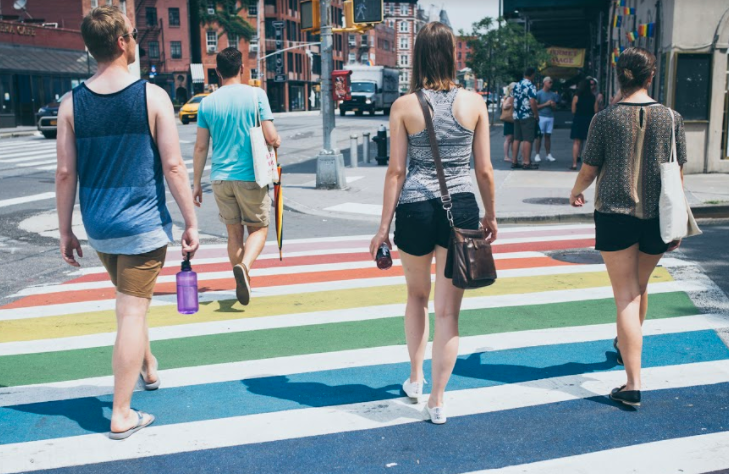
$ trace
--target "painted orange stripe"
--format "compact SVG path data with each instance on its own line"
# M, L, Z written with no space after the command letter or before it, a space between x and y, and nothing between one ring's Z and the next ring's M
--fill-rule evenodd
M403 268L398 266L386 271L379 270L373 264L373 268L276 275L256 277L251 280L255 288L338 281L385 277L403 276ZM106 288L46 294L29 296L2 307L2 309L12 309L16 308L78 302L95 301L115 298L114 288ZM496 260L497 270L562 266L574 264L555 260L549 257L535 257L533 258ZM233 290L234 282L231 274L231 278L200 281L199 286L200 292ZM155 288L155 295L167 295L176 293L176 286L174 282L157 284ZM431 272L435 272L434 264Z

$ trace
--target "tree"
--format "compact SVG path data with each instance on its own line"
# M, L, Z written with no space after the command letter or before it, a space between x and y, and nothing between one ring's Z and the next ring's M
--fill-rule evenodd
M249 42L256 34L256 29L239 15L240 10L248 9L249 0L212 0L208 1L199 1L200 21L203 26L218 24L228 36L235 35ZM212 5L216 13L210 13L209 9Z
M489 90L494 85L503 84L520 80L526 67L531 66L539 69L544 67L549 59L549 55L543 45L537 41L531 33L525 33L524 25L511 22L502 23L504 18L498 18L498 26L494 19L487 17L478 22L473 24L473 32L469 44L472 50L470 59L466 64L473 70L477 77L484 79L488 84Z

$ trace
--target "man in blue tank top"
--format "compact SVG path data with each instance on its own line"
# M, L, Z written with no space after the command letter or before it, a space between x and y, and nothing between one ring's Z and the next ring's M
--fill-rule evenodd
M61 103L58 124L56 189L62 257L68 264L79 267L74 251L82 258L81 245L72 230L72 218L77 186L83 223L91 246L96 250L116 289L116 313L118 328L113 354L114 390L110 438L123 439L152 423L155 416L130 409L132 393L139 380L146 390L155 390L160 384L156 360L150 348L146 317L157 276L163 266L168 243L172 240L172 221L165 202L165 179L186 223L181 243L183 254L193 256L198 247L198 231L187 170L182 158L172 104L166 92L129 74L128 65L135 61L137 31L117 7L104 7L93 9L84 19L81 26L84 43L98 64L97 74L73 90L72 96Z
M203 198L201 182L211 138L213 143L212 163L210 179L221 222L225 224L228 236L228 253L236 283L236 297L243 306L250 302L251 288L248 272L264 247L267 236L271 204L268 186L262 188L256 183L251 146L250 129L261 125L267 144L276 147L280 146L280 138L273 124L273 117L265 91L240 83L243 69L241 52L229 46L216 56L217 73L222 80L222 87L205 98L199 106L197 138L194 153L194 188L193 193L196 205L200 206ZM244 240L244 231L247 227L249 237Z

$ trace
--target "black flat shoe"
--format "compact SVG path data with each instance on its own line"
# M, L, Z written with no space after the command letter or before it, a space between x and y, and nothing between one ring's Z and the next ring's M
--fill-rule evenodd
M512 163L511 165L511 169L521 169L522 167L522 165L518 163Z
M623 384L623 386L613 389L610 395L611 400L617 401L629 406L638 407L641 405L641 392L638 390L624 391L623 389L627 386Z
M616 337L613 342L613 346L617 353L617 363L620 365L624 365L624 364L621 353L618 347L618 338Z

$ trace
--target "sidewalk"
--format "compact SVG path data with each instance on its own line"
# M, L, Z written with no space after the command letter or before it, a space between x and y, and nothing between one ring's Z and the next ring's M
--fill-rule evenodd
M497 218L504 223L529 222L565 222L590 220L594 209L594 185L584 193L588 202L581 209L569 206L569 195L578 173L567 169L571 164L571 143L568 129L554 130L552 153L558 160L552 164L543 160L539 171L510 170L510 163L503 161L503 142L502 127L494 126L491 135L491 150L495 173ZM378 223L380 219L384 178L386 167L360 162L358 168L346 167L348 188L344 190L319 190L315 188L316 177L314 173L287 173L284 166L285 206L293 211L330 218L350 218ZM685 176L685 186L689 202L699 216L709 216L714 211L729 212L729 174L699 174ZM374 158L375 147L371 145L371 152ZM350 164L349 157L345 155L345 163ZM483 210L481 200L477 193L479 204Z
M40 133L35 126L19 126L12 128L0 128L0 139L10 138L39 135Z

